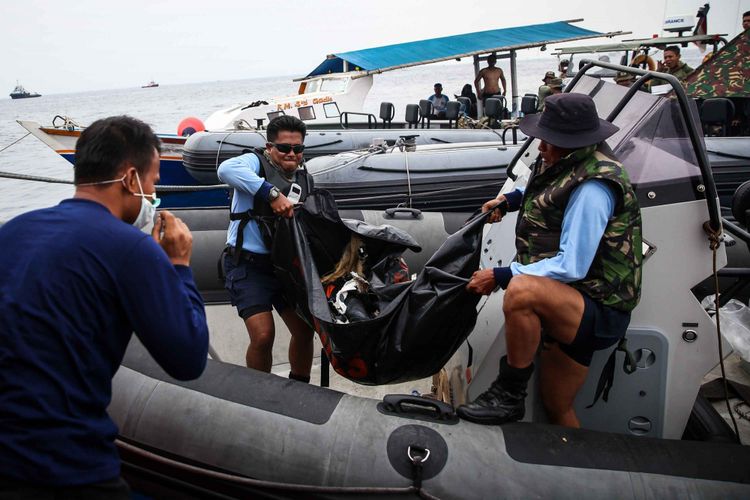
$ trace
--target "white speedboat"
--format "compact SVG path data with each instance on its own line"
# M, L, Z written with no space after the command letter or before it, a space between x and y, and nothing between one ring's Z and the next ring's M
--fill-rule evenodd
M486 54L498 53L498 59L511 59L510 75L512 110L515 114L518 109L518 94L516 74L516 52L520 50L583 39L616 36L624 32L598 32L572 25L580 19L516 27L504 28L391 45L328 55L324 61L306 76L297 80L301 83L297 95L269 99L259 98L252 102L245 102L214 113L205 121L205 130L216 131L244 128L259 128L263 122L283 114L294 115L313 127L339 126L343 121L362 122L369 127L380 118L363 111L364 101L373 83L373 75L403 68L469 57L473 58L475 74L479 71L479 62L486 60Z

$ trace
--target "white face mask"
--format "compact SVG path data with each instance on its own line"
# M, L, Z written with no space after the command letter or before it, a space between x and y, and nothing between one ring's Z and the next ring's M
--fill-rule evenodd
M131 193L137 196L141 196L141 207L138 215L136 219L132 224L134 226L139 229L143 229L154 223L154 216L161 200L157 198L155 193L148 195L144 193L137 171L136 176L140 191L140 193Z
M161 200L156 195L156 193L148 194L144 194L138 172L136 170L136 177L139 187L140 193L130 193L136 196L141 196L141 207L138 215L132 225L139 229L144 229L154 222L154 216L157 208L160 204ZM127 188L125 184L126 175L120 178L111 180L80 184L78 186L100 185L121 182Z

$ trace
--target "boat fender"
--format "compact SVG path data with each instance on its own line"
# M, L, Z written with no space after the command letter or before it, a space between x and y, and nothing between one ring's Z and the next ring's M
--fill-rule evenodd
M596 390L594 399L592 403L585 408L587 409L592 408L601 397L604 402L608 402L608 396L614 382L615 368L617 352L621 351L625 353L623 364L623 371L627 374L632 374L636 369L636 363L634 355L627 349L627 340L622 338L615 349L611 353L600 375Z
M648 56L644 54L640 54L634 57L629 66L632 67L644 68L647 67L650 71L654 71L656 68L656 64L652 57Z
M436 476L443 470L448 458L448 446L444 439L436 430L420 425L407 425L396 428L389 436L387 442L387 454L390 464L401 476L414 481L414 486L420 488L422 480L426 480Z
M186 117L179 123L177 132L179 136L185 137L189 136L197 132L205 130L205 126L201 120L195 117Z

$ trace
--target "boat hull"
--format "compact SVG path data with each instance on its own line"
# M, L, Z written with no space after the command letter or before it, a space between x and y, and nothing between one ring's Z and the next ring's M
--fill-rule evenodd
M499 491L506 498L623 498L660 497L739 498L750 495L750 449L744 446L656 439L524 423L501 426L483 426L461 421L438 421L419 413L392 413L376 400L354 396L211 360L202 376L194 382L180 382L167 377L151 359L147 352L134 340L113 380L113 398L108 411L118 425L124 458L124 475L142 492L148 494L148 472L168 465L183 484L241 497L255 491L276 491L279 496L305 493L304 489L248 482L210 474L216 470L231 476L288 484L338 488L365 487L407 488L413 484L413 469L408 457L409 447L430 450L422 471L424 491L441 498L495 498ZM159 489L170 488L169 476L160 481Z

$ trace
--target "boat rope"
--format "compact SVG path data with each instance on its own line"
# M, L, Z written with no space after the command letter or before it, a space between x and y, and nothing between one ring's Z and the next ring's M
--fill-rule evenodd
M208 191L218 189L230 189L230 186L227 184L216 184L212 185L156 185L155 187L157 192L191 192Z
M218 172L219 164L219 160L220 154L224 141L232 135L232 132L228 132L220 141L218 141L219 145L216 156L215 161L215 167Z
M408 194L408 203L407 205L410 209L412 205L412 193L410 173L409 166L409 162L408 160L409 154L406 150L404 153L405 167L407 184Z
M73 181L65 179L61 179L49 177L39 176L24 174L9 172L0 171L0 177L5 178L38 182L61 184L73 184Z
M724 361L723 348L720 320L720 296L719 279L717 265L717 257L718 249L722 242L722 233L721 229L715 230L710 226L710 221L706 221L703 225L704 230L708 236L709 242L709 246L712 251L712 258L713 272L715 295L714 294L716 316L715 314L719 357L719 361L723 383L724 395L726 406L732 422L737 441L741 444L741 439L736 420L729 401L729 394Z
M30 132L27 132L25 135L8 145L0 149L0 153L11 147L19 142L31 134Z
M363 160L368 158L374 155L379 154L385 152L381 147L376 150L366 150L367 152L344 162L345 163L338 164L328 168L322 169L317 171L313 174L314 176L339 170L359 160ZM356 153L363 150L355 150L350 153Z
M714 154L721 157L731 158L735 159L746 160L750 159L750 157L746 155L744 155L729 153L718 151L707 149L706 148L706 152L709 153Z
M125 451L149 460L190 473L217 480L233 483L237 485L270 490L277 490L304 493L325 494L366 495L393 495L416 494L426 500L439 500L439 498L415 486L403 487L364 487L342 486L325 486L287 483L255 479L233 474L211 470L181 462L143 449L117 438L115 442L118 448Z
M226 184L217 184L215 185L156 185L157 192L182 192L207 191L217 189L228 189L231 187ZM74 181L65 179L16 173L10 172L0 171L0 178L5 178L38 182L58 184L66 184L73 185Z
M335 200L340 203L383 199L396 198L407 196L411 198L417 198L439 194L443 194L451 192L458 192L473 189L486 187L486 184L475 184L477 185L462 186L415 193L398 193L352 198L343 198Z

